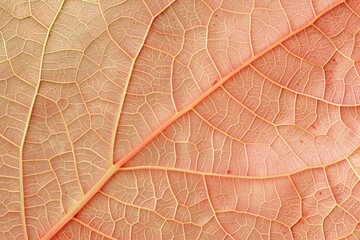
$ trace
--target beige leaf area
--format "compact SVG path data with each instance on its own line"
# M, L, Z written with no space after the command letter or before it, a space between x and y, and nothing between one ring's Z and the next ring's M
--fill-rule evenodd
M0 0L0 239L80 239L164 239L259 240L302 239L319 240L360 239L360 1L355 0L63 0Z

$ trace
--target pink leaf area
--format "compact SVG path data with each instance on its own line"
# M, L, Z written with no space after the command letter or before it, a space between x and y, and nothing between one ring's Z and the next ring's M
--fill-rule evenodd
M98 239L141 240L195 239L226 240L311 240L360 239L360 0L78 0L0 0L0 239L35 240L39 239L74 240Z

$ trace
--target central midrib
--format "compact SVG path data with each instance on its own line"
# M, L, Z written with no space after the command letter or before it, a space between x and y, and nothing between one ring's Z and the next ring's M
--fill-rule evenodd
M339 2L325 10L321 13L314 17L314 19L302 27L290 33L280 40L274 43L266 49L256 54L251 58L244 62L242 65L235 69L217 82L217 83L212 86L205 92L196 100L185 108L175 114L166 121L155 131L150 135L140 144L130 151L131 152L110 167L101 179L97 182L93 188L80 199L76 207L72 208L69 212L67 212L61 220L54 225L52 229L46 233L42 239L50 239L70 221L92 198L110 179L121 167L123 165L131 159L142 149L165 129L182 116L193 109L197 105L227 81L244 68L259 57L263 55L277 46L282 42L288 39L299 32L310 26L319 18L323 15L330 10L343 3L345 0Z

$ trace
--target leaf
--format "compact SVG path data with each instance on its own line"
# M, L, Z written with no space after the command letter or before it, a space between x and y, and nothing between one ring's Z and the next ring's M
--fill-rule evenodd
M196 0L131 0L11 1L3 0L0 5L0 239L341 239L360 239L360 186L359 182L360 166L360 75L360 2L355 0L251 0Z

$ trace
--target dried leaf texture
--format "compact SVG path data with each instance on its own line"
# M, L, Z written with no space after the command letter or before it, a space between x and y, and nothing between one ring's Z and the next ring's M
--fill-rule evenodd
M360 33L360 2L356 0L173 0L44 0L0 0L0 239L292 239L360 239L360 233Z

